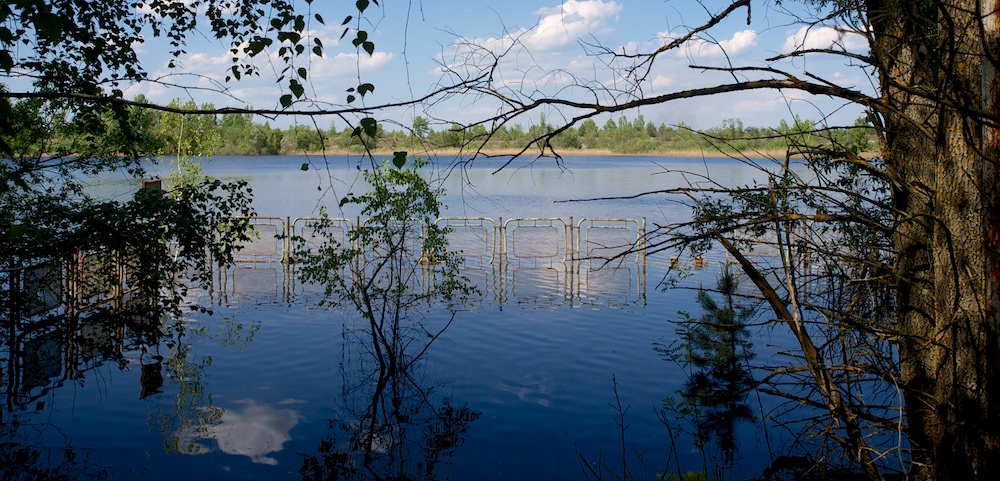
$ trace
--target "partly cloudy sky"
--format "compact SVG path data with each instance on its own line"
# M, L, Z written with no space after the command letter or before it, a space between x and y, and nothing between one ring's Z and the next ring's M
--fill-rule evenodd
M648 52L682 36L730 3L724 0L650 2L634 0L469 0L461 2L426 0L398 1L386 0L365 20L376 46L375 55L359 54L347 38L340 40L339 20L351 14L352 2L317 2L313 5L332 25L311 31L326 45L326 56L310 58L306 94L321 105L345 104L348 88L370 81L377 89L365 99L368 105L403 100L422 95L455 79L442 72L470 73L472 64L481 63L504 51L506 56L492 86L516 96L547 94L612 101L628 84L628 79L608 68L606 58L593 55L599 46L618 53ZM655 61L641 87L647 96L732 82L733 76L697 67L762 66L764 59L800 48L832 48L864 53L864 39L840 26L809 28L768 2L755 3L750 25L744 10ZM795 113L813 120L833 111L835 122L849 122L861 113L856 107L840 109L843 103L793 92L757 91L648 107L626 116L642 115L655 123L685 123L700 128L716 126L727 118L741 118L745 125L773 126ZM160 85L141 85L128 90L129 96L141 93L160 103L178 97L214 102L216 106L277 107L281 91L275 80L284 66L271 51L271 56L259 59L262 76L227 84L229 97L173 89ZM172 82L208 88L222 83L231 60L226 45L204 39L190 45L181 63L184 76L167 69L163 49L151 43L143 46L149 72ZM871 92L872 80L860 69L837 58L788 59L780 67L811 72L845 86ZM398 116L400 124L417 115L467 122L497 113L499 104L479 97L461 97L437 104L427 110L410 109ZM598 84L609 88L596 96L589 90ZM547 118L559 118L556 111Z

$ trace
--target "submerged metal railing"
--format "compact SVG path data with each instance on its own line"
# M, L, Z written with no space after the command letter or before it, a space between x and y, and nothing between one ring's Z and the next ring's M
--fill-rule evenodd
M575 223L571 216L568 220L557 217L521 217L495 220L487 217L441 217L432 223L448 229L449 249L459 256L470 259L485 259L489 263L517 261L561 262L585 260L604 262L616 258L632 257L636 262L644 262L645 219L603 218L584 218ZM314 251L317 226L322 225L326 235L344 245L348 244L348 232L365 222L359 219L306 217L292 218L258 216L247 217L253 230L252 239L241 244L235 259L239 262L295 262L295 248L291 239L295 239L309 251ZM414 251L419 252L419 246L411 246Z
M645 303L645 219L603 218L516 217L512 218L466 217L441 217L430 223L447 229L448 250L463 260L462 271L492 302L547 305L597 302L610 303ZM217 284L221 302L232 296L240 298L263 298L277 301L318 295L319 287L300 285L295 277L297 256L315 254L320 244L316 239L331 239L344 246L349 245L350 231L365 224L361 219L303 217L294 219L263 216L247 218L254 230L251 240L244 243L235 258L237 266L220 272ZM407 251L415 262L422 253L418 235L413 235ZM427 227L416 221L405 221L414 233ZM379 253L362 250L364 255L377 257Z
M431 222L448 230L449 251L463 259L463 272L497 303L553 304L644 302L646 285L646 219L530 217L497 218L481 217L441 217ZM217 270L213 290L221 296L250 294L285 299L314 296L315 286L301 286L295 278L296 256L316 254L320 239L332 239L343 245L349 245L351 230L365 224L362 219L258 216L246 218L252 227L251 239L243 242L234 257L235 267ZM6 270L2 280L6 291L21 298L20 311L7 313L14 318L32 318L54 313L80 311L125 298L135 289L131 266L127 258L118 252L79 252L68 258ZM421 253L418 235L408 250L416 262ZM414 230L426 228L423 223L407 221ZM694 268L701 268L700 259L693 259ZM676 267L677 259L671 259L669 267Z

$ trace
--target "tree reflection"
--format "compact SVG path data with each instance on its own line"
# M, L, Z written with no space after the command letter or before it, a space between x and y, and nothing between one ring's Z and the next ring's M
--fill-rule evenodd
M451 398L438 393L439 386L425 380L421 361L430 346L452 322L453 312L439 331L429 336L425 330L401 323L384 332L370 332L375 328L371 323L359 330L345 329L346 341L342 360L344 381L339 418L330 420L331 434L320 442L317 455L304 455L301 471L304 480L313 481L339 479L353 480L370 479L437 479L437 467L454 453L454 449L464 444L464 434L480 415L466 406L456 406ZM387 342L374 350L370 339L381 339Z
M437 479L436 466L462 444L469 424L481 415L465 406L458 407L423 376L423 359L431 346L453 322L456 314L443 303L458 301L473 290L459 273L460 258L447 250L446 230L428 221L439 216L441 191L433 188L419 171L426 161L406 159L406 153L397 153L393 160L364 173L371 190L368 194L346 197L340 204L357 203L368 220L349 232L346 246L330 235L329 223L320 220L310 230L321 240L298 239L297 257L303 260L299 279L324 287L329 303L348 307L355 317L345 323L342 361L343 387L339 418L330 420L331 434L321 441L317 455L305 455L300 473L308 481L335 479Z
M92 453L77 449L68 440L63 446L37 446L37 439L43 436L43 431L55 429L47 423L31 424L23 422L16 418L8 422L0 423L0 465L2 469L0 476L4 481L72 480L107 479L111 478L111 467L99 465L93 458Z
M39 408L37 404L51 391L70 382L83 382L86 372L105 363L112 363L124 370L130 365L129 357L136 352L157 344L162 323L159 311L142 302L134 301L95 308L87 312L86 316L67 314L50 315L25 321L6 320L0 328L0 345L3 349L2 363L5 374L0 380L5 400L4 414ZM149 371L140 392L154 384Z
M99 464L97 453L75 447L60 431L60 427L46 421L47 402L56 391L66 385L85 384L89 371L110 363L125 371L136 352L145 352L149 345L157 345L162 324L160 310L146 302L135 300L128 302L120 300L99 306L84 313L51 313L27 319L7 318L0 325L0 366L4 370L0 380L4 401L0 423L0 464L3 468L1 480L68 479L112 479L112 467ZM159 362L155 361L147 366L143 364L137 389L141 398L158 388L155 365Z
M249 456L255 463L274 464L267 455L280 450L283 443L289 438L288 432L298 421L298 415L294 411L260 407L252 400L243 401L243 410L228 410L213 404L205 370L214 362L210 354L197 354L192 348L200 338L216 339L224 346L245 346L251 342L260 325L256 323L245 324L226 317L221 323L218 332L209 332L205 326L194 328L187 327L183 319L176 320L177 327L171 330L172 337L160 343L169 351L163 364L166 380L176 388L171 390L175 397L171 402L160 402L150 405L149 425L157 427L164 442L164 452L172 454L206 454L214 450L206 441L215 441L221 451L231 454Z
M747 322L756 312L752 309L738 307L735 301L738 287L737 279L726 265L717 281L716 292L723 300L720 304L708 290L699 288L697 300L704 313L696 319L684 312L677 331L681 339L665 347L658 343L655 348L664 358L677 363L685 370L687 378L682 388L678 390L679 399L669 397L664 400L665 409L677 415L679 421L685 423L696 447L702 456L703 469L712 479L722 479L724 471L733 467L738 449L736 429L740 422L753 422L756 418L746 401L748 394L756 384L750 371L749 362L755 357ZM669 423L664 415L663 421Z

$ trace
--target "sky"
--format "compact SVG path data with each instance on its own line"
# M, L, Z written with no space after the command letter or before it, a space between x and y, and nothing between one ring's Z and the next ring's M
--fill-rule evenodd
M606 58L593 55L595 44L617 52L648 52L699 25L730 3L724 0L660 0L508 0L500 1L383 0L378 7L373 5L361 22L375 43L374 55L360 52L351 44L352 32L341 40L341 19L356 14L352 2L313 1L313 13L321 14L327 25L310 24L310 34L321 39L327 51L322 58L314 56L297 64L309 68L306 96L324 108L346 104L347 89L365 81L375 85L375 91L363 99L367 106L416 98L456 80L447 72L470 73L474 64L498 52L507 51L494 86L512 96L556 95L581 100L613 101L614 93L594 94L583 86L601 85L614 88L623 85L620 73L607 68ZM799 18L810 18L809 3L767 0L754 3L749 26L745 9L679 48L657 59L643 84L644 94L655 95L731 82L733 77L690 66L762 66L764 59L802 47L839 48L865 54L867 46L863 37L830 27L807 27ZM164 45L152 41L138 47L150 77L196 87L226 86L229 96L214 95L205 90L182 90L154 83L131 86L125 95L143 94L153 102L164 103L173 98L188 98L221 106L276 108L282 91L274 76L283 66L274 56L257 59L262 77L224 83L231 62L227 45L205 35L193 38L177 69L169 70ZM745 92L645 107L623 114L630 119L641 114L646 121L675 125L681 122L696 128L716 127L725 119L740 118L746 126L774 126L795 114L814 121L826 117L835 125L849 124L864 113L857 106L801 93L770 91ZM432 126L440 130L449 122L474 122L497 114L502 105L483 96L465 95L386 114L388 118L407 128L418 114L440 122ZM833 82L871 94L873 79L863 68L846 63L842 57L785 60L775 65L798 72L818 75ZM551 109L532 112L518 122L524 125L538 121L541 113L553 124L575 112ZM312 124L306 117L270 119L272 125L285 127L294 123ZM331 116L315 119L324 128L332 123L342 129L347 122Z

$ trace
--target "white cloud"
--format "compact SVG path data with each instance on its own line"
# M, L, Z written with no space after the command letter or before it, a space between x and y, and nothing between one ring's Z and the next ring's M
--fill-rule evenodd
M678 50L678 54L690 58L716 58L736 55L747 51L757 46L758 35L756 31L751 29L734 32L730 38L719 41L709 40L697 37L685 43L682 48ZM665 32L657 34L663 44L667 43L676 39L677 35L673 33Z
M365 73L374 71L384 68L392 62L394 54L386 52L376 51L373 55L353 53L341 53L320 59L313 59L310 71L313 78L325 80L330 77L341 77L356 76L358 72Z
M671 87L675 84L674 78L662 74L658 74L653 78L652 82L652 86L657 89L661 89Z
M605 2L601 0L567 0L557 7L545 8L538 11L540 19L537 25L523 36L522 40L529 48L539 50L548 50L564 46L573 42L580 37L590 34L596 34L606 30L608 21L617 18L623 7L615 2Z
M164 104L175 98L189 98L193 93L197 103L210 102L218 106L252 106L260 108L276 108L279 97L286 92L288 77L279 82L277 78L285 64L277 54L277 48L272 48L251 60L259 69L260 76L244 76L239 80L224 82L226 75L231 75L232 57L228 50L187 54L177 59L178 68L173 70L165 69L150 73L150 78L159 81L147 82L129 86L125 91L125 95L130 98L142 93L150 101ZM339 53L320 57L312 56L307 64L303 62L299 64L308 68L308 79L304 82L307 96L316 101L334 103L339 100L347 88L356 85L359 72L368 75L389 67L395 57L392 53L377 51L371 55L355 52Z
M797 32L787 37L782 48L784 52L790 52L802 49L828 49L832 48L852 52L858 52L867 49L867 42L864 36L854 32L826 26L814 28L807 26L802 26Z
M729 39L722 41L721 44L722 48L727 52L731 54L738 54L757 46L757 33L753 30L743 30L738 32L737 32Z

